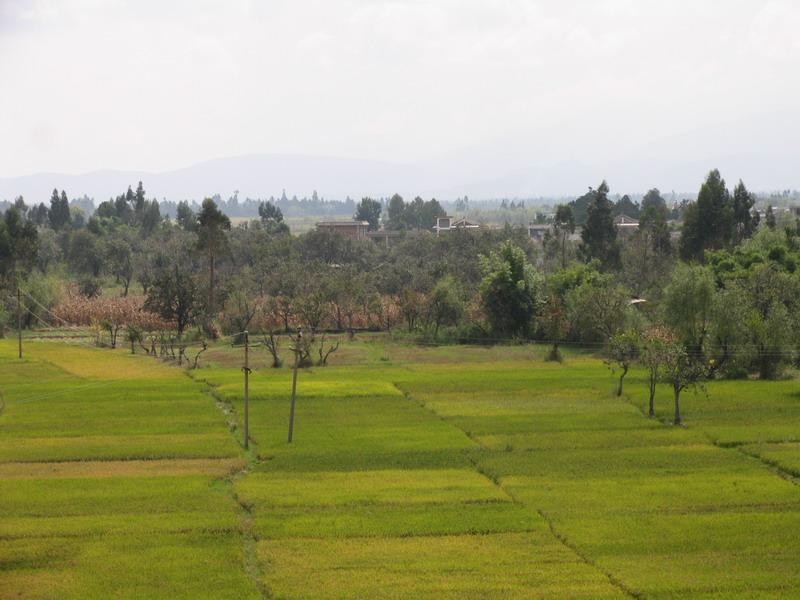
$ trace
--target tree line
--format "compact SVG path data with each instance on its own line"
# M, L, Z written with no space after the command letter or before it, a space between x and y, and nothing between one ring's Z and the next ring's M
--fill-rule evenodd
M639 227L623 236L613 220L621 208L610 200L606 181L578 200L558 206L543 245L531 240L525 227L452 231L436 237L427 225L444 211L436 200L391 198L387 204L367 198L355 207L354 218L393 227L401 234L388 248L371 240L357 241L319 230L292 236L279 206L269 201L258 204L258 218L234 225L211 197L198 206L180 202L173 218L161 214L158 201L148 198L141 184L100 205L91 216L72 211L65 193L54 191L49 205L26 206L22 200L6 210L0 225L0 267L5 288L24 290L24 322L28 326L49 322L53 314L70 321L72 313L103 327L152 328L151 335L170 335L186 340L234 334L245 329L273 336L302 327L308 332L386 330L427 342L499 343L514 340L539 340L550 345L550 358L559 360L561 343L583 344L625 359L619 366L654 355L649 340L661 340L682 361L705 377L777 376L798 357L798 261L800 257L800 233L795 221L778 222L776 214L761 220L755 209L755 198L740 181L731 194L719 173L713 170L702 184L696 201L681 208L684 220L679 236L674 235L671 210L657 189L649 191L636 206ZM10 326L16 310L12 301L3 300L0 324ZM586 213L579 237L578 206ZM113 310L114 297L125 303L125 310Z

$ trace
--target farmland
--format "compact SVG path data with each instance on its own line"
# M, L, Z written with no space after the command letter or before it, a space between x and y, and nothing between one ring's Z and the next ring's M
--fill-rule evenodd
M614 379L601 359L585 352L567 351L564 363L543 362L543 347L419 347L367 338L343 344L328 367L301 370L294 444L286 444L291 370L268 368L264 350L255 353L250 400L251 450L241 450L242 400L241 349L220 346L208 351L203 368L188 373L146 357L55 342L29 342L25 361L18 362L12 342L0 342L0 596L14 598L127 597L300 598L755 597L795 597L800 586L800 405L796 381L710 381L705 392L684 394L684 427L669 426L671 396L666 388L657 390L657 419L646 418L647 382L639 370L629 374L623 397L613 396Z

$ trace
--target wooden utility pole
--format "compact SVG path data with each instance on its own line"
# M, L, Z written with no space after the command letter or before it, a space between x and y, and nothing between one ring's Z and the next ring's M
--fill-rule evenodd
M243 444L245 449L249 449L249 376L250 372L249 363L249 335L247 331L244 331L244 345L245 349L244 356L244 365L243 369L244 375L244 436Z
M19 359L23 359L22 336L22 321L21 298L21 294L19 284L19 280L17 277L17 314L18 336L18 353Z
M294 418L295 414L296 392L298 367L300 351L300 344L302 340L302 329L299 328L294 350L295 356L293 371L292 391L289 422L288 441L290 444L293 440Z

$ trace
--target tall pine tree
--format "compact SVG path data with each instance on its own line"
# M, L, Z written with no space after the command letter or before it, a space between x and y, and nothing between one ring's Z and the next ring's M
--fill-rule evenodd
M704 261L704 251L710 249L715 250L728 247L733 238L734 212L730 194L718 170L714 169L709 173L698 194L697 201L689 205L685 211L680 246L681 257L685 260Z
M603 270L612 270L618 267L620 262L620 249L617 237L617 231L613 219L613 206L608 197L609 187L604 179L598 189L593 191L593 196L587 206L587 219L581 233L582 242L580 249L582 255L587 262L593 259L598 259Z

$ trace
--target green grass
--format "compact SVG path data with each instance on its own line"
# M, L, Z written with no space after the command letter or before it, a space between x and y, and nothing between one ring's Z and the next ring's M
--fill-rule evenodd
M241 453L212 397L178 370L157 362L114 352L79 348L48 342L28 342L25 361L16 360L12 343L0 343L0 390L3 400L0 415L0 593L1 597L62 598L172 598L176 597L235 598L258 597L256 585L242 568L243 538L241 512L224 477L242 467Z
M800 400L795 382L712 382L705 393L684 393L682 410L686 427L670 426L671 395L659 386L654 420L646 417L647 388L642 372L631 372L623 397L613 396L614 378L598 357L567 350L565 363L544 363L542 347L417 347L361 334L356 342L345 342L328 367L300 371L294 443L287 443L291 370L268 368L266 354L255 357L250 400L251 454L240 449L243 407L241 349L218 345L207 353L204 367L189 376L147 357L32 341L25 362L16 361L12 342L0 342L0 597L257 597L260 591L274 598L421 598L788 597L800 597L800 486Z

